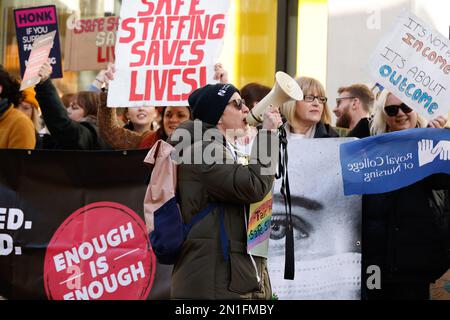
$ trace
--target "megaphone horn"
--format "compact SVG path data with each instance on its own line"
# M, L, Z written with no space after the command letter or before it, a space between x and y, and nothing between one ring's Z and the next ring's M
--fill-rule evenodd
M296 81L286 73L278 71L275 76L276 82L272 89L249 113L246 119L247 123L253 126L257 126L258 124L262 123L262 117L264 113L270 105L279 106L288 101L293 100L303 100L303 93L300 87Z

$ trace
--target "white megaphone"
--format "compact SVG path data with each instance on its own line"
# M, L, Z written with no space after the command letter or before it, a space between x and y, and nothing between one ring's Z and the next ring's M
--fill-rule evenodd
M249 125L256 126L262 123L262 117L264 113L270 105L279 106L288 101L293 100L303 100L303 93L300 87L296 81L286 73L280 71L275 74L276 82L272 89L249 113L246 120Z

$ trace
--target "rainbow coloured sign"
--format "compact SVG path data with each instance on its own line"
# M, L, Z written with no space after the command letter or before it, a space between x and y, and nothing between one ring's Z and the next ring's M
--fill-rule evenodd
M247 252L250 254L267 258L268 256L268 243L269 241L272 212L273 195L270 191L262 201L250 205L249 221L247 231Z

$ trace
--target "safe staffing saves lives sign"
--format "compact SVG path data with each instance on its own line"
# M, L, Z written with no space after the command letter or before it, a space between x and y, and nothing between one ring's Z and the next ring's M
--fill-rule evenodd
M127 107L147 105L160 106L186 106L189 94L196 89L213 81L214 71L214 65L217 61L223 43L229 0L212 1L208 0L147 1L141 0L134 0L122 5L116 45L116 71L115 78L110 84L108 96L108 107Z

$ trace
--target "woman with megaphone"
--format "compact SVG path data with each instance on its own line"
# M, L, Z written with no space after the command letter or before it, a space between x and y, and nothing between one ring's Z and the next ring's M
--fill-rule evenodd
M235 142L240 133L245 134L247 125L246 117L249 111L237 88L230 84L219 83L205 86L194 91L188 99L194 120L186 121L177 128L168 141L179 153L177 173L177 187L181 212L184 223L191 223L196 214L211 206L212 210L194 225L188 234L174 267L172 279L171 295L172 299L270 299L272 294L268 272L266 258L249 255L247 251L247 206L260 201L271 191L274 178L274 170L270 171L265 170L277 162L278 150L269 148L265 154L269 161L263 161L261 151L272 139L277 146L277 129L282 123L278 108L270 108L264 113L262 127L255 140L251 157L248 163L240 157Z

